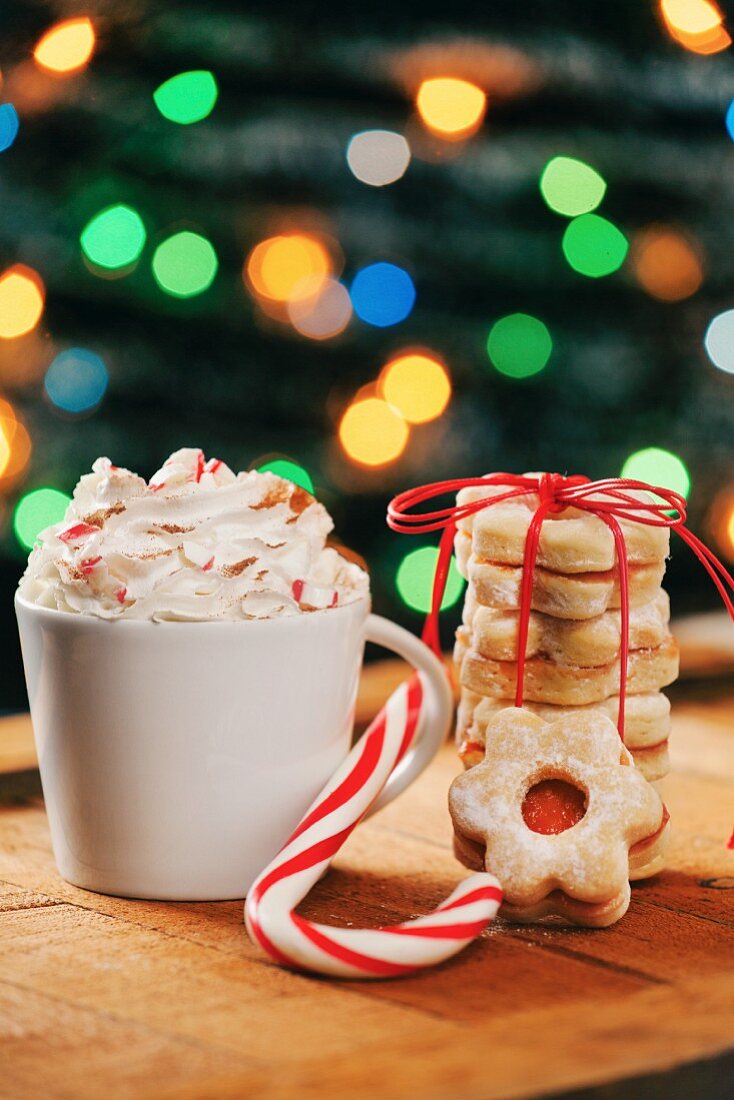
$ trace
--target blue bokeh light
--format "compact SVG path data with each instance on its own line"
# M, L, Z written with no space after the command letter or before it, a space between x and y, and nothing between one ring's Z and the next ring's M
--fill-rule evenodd
M354 310L363 321L377 327L387 327L403 321L412 311L417 296L412 279L405 270L391 263L379 262L365 267L358 272L352 283L350 293Z
M102 399L108 386L108 373L104 362L100 356L87 349L77 347L66 350L58 354L51 363L46 373L44 384L48 397L57 408L70 413L82 413L95 407Z
M0 106L0 153L11 147L17 135L19 128L19 118L17 112L11 103L5 103Z
M726 124L729 135L734 142L734 98L730 103L726 113Z

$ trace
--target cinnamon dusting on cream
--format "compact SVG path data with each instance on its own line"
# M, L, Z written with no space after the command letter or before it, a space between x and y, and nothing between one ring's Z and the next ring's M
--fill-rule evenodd
M284 483L269 491L260 501L250 504L249 508L254 511L258 511L275 507L281 503L285 503L289 498L289 490L287 482L282 482Z
M108 507L92 513L84 518L84 522L92 526L102 528L107 519L114 515L121 514L126 511L126 505L120 501Z
M241 561L228 565L223 565L219 571L224 577L234 577L238 576L246 569L258 560L256 556L243 559Z

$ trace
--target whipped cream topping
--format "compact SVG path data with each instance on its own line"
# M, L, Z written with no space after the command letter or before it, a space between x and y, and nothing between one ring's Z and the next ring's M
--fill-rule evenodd
M325 543L334 523L325 508L303 489L270 472L245 471L235 475L220 459L206 461L201 450L186 448L173 453L149 482L101 457L77 485L63 521L42 531L32 552L18 591L23 598L42 606L113 619L198 620L267 618L338 606L368 595L368 575Z

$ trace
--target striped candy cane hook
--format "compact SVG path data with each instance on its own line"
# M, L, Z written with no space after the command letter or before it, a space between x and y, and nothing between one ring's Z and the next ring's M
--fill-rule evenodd
M465 879L442 905L426 916L396 926L373 929L344 929L310 922L294 912L374 802L413 742L423 701L423 688L419 674L397 689L311 807L284 847L253 884L245 903L245 920L249 936L281 964L297 969L346 978L380 978L404 975L441 962L457 953L480 934L497 912L502 896L498 881L487 873L474 874Z

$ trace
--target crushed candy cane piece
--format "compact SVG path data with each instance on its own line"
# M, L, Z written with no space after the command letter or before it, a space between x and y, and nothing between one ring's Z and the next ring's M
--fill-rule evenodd
M74 542L92 535L99 534L101 528L82 522L73 525L58 533L58 538L65 543Z
M96 567L102 560L102 556L97 556L97 557L86 559L80 562L80 569L86 576L92 573Z

